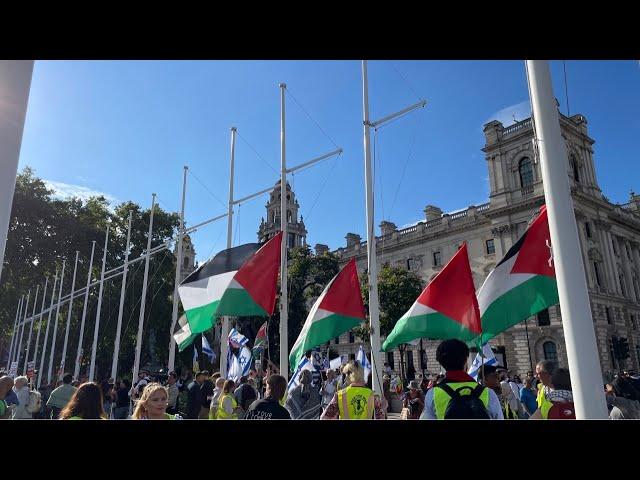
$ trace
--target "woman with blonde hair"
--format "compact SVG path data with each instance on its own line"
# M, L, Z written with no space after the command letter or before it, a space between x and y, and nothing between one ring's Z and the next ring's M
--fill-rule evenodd
M384 419L385 415L379 397L373 393L371 389L367 388L364 376L364 370L362 366L358 361L352 360L345 365L342 371L346 378L346 387L337 392L323 413L320 419L357 419L361 420L378 419Z
M219 401L216 418L220 420L229 419L234 420L238 420L238 405L233 395L235 384L233 380L226 380L224 384L222 395L220 396Z
M94 382L87 382L79 386L67 404L62 410L59 416L60 420L78 420L101 419L105 420L107 417L103 409L103 396L101 388Z
M168 392L167 388L158 383L150 383L145 386L141 396L136 405L135 410L131 418L137 420L143 419L156 420L167 420L183 419L178 415L172 415L165 412L168 406Z

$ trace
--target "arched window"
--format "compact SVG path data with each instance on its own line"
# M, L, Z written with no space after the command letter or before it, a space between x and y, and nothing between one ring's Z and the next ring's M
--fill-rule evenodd
M292 215L291 211L287 211L287 221L288 223L292 223Z
M528 157L525 157L520 160L518 169L521 187L528 187L533 185L533 171L531 162Z
M556 362L558 361L557 352L557 348L554 342L550 341L548 341L543 344L543 351L545 360L550 360Z
M578 163L574 155L572 154L570 158L571 165L573 173L573 176L576 183L580 183L580 179L579 168Z

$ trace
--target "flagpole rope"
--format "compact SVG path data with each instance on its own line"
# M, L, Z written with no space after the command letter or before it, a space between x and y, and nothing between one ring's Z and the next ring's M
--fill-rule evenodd
M214 199L216 199L225 209L229 206L226 204L215 195L195 174L191 168L188 169L188 174L190 174Z
M307 111L291 92L288 86L285 90L285 91L295 102L302 110L329 140L336 148L340 148L338 146L328 134L322 128L319 124Z
M313 202L312 206L310 208L304 215L308 218L316 205L328 182L333 176L333 172L337 164L338 157L342 154L340 154L334 158L332 166L327 175Z
M405 82L409 89L415 96L418 101L421 97L417 93L406 78L395 66L390 60L388 61L387 61L396 72L402 79Z
M255 148L236 130L236 135L244 141L245 143L267 166L279 176L280 172L277 170L261 156Z

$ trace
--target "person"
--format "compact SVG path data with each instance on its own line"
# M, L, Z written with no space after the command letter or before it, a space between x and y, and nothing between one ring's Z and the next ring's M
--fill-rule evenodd
M441 342L436 349L436 359L446 372L443 380L438 380L436 385L428 390L425 400L425 406L419 419L426 420L457 418L480 418L503 419L503 415L499 400L495 392L489 388L478 384L471 376L466 373L466 365L469 355L469 347L463 342L456 339L449 339Z
M541 406L534 413L530 418L531 420L548 419L575 419L575 412L569 370L565 368L555 368L550 379L548 379L550 385ZM541 382L546 381L541 378Z
M203 405L201 387L203 385L205 378L204 372L197 372L195 379L190 384L188 388L187 413L186 417L189 419L198 419Z
M199 416L200 419L207 419L209 414L210 406L213 394L215 378L214 380L211 379L209 371L203 370L204 380L201 386L201 392L202 404Z
M428 374L427 374L423 376L420 384L420 388L422 391L424 396L426 393L429 388L430 381L428 378Z
M149 376L147 370L141 370L138 374L138 380L134 383L132 388L130 392L130 396L134 402L139 399L145 386L150 382Z
M329 369L326 372L327 379L323 383L321 388L320 393L322 397L322 409L324 410L331 401L336 391L337 386L337 382L336 375L334 370Z
M536 400L538 408L541 408L546 403L546 409L551 406L547 397L550 391L552 385L551 378L556 369L558 368L556 363L548 360L538 362L536 366L535 373L538 383L537 387L538 391Z
M424 395L417 380L414 380L409 383L409 391L405 395L403 401L403 408L407 409L406 412L406 419L411 420L419 419L424 407Z
M289 412L292 419L318 419L322 411L322 400L319 391L312 384L312 372L308 370L302 370L299 374L299 384L290 391L286 400L285 407Z
M33 419L32 414L27 411L27 408L29 404L30 398L28 383L28 378L25 376L17 376L14 381L14 392L16 393L19 402L12 415L12 419Z
M219 403L217 411L216 419L223 420L237 420L239 407L233 395L235 384L234 380L226 380L224 384L222 394L219 400Z
M385 414L386 416L390 412L392 399L391 396L391 379L390 375L386 374L383 377L383 386L382 384L383 394L387 407Z
M106 419L106 415L103 408L103 400L102 391L96 382L88 382L80 385L71 398L68 404L64 407L59 416L60 420L77 420L100 419Z
M383 374L385 374L391 376L392 372L392 370L389 363L388 362L384 362L383 369Z
M407 369L407 381L408 379L410 381L415 380L416 371L414 366L412 365L414 364L410 364Z
M177 385L178 376L177 376L176 372L172 371L168 375L167 381L168 401L167 413L171 415L177 414L179 405L178 406L179 389Z
M240 381L240 385L235 389L234 393L234 397L239 407L238 417L242 419L246 411L251 404L257 399L257 395L255 390L249 383L249 376L241 376Z
M223 391L225 379L219 376L216 381L211 402L209 415L208 418L212 420L217 418L217 412L219 405L219 401Z
M7 396L9 392L11 392L14 385L14 381L9 375L5 375L0 378L0 419L9 419L12 414L12 409L6 401Z
M158 383L154 382L146 385L140 398L136 404L136 408L131 418L137 420L145 419L152 420L180 420L183 418L176 414L170 414L166 411L169 404L168 400L169 396L168 389Z
M628 378L622 378L620 377L607 384L605 388L607 404L609 409L609 419L615 420L632 419L640 419L640 395Z
M532 377L527 376L525 378L523 387L520 391L520 400L523 407L527 416L531 416L537 410L536 393L533 387Z
M509 372L503 369L502 374L502 378L500 383L503 401L508 404L508 415L504 414L505 418L519 418L523 412L519 398L519 390L516 384L511 380ZM503 407L503 414L507 409Z
M351 360L344 366L342 371L346 378L347 386L337 391L330 403L322 414L321 420L347 419L362 420L376 419L381 420L385 418L386 402L381 402L378 397L374 395L373 391L365 386L364 377L364 370L361 364L355 360Z
M502 413L504 419L513 419L517 418L516 412L511 407L509 400L510 396L513 395L510 388L507 383L501 382L500 378L501 370L499 367L491 365L484 365L484 367L479 369L478 376L479 383L494 392L498 398Z
M279 375L270 375L266 381L266 390L264 398L253 402L248 408L244 417L245 420L272 420L291 419L290 412L279 404L284 396L287 388L287 382L285 378Z
M100 385L103 393L103 407L105 412L109 415L112 409L111 403L112 401L111 390L112 392L114 382L112 378L110 378L102 381Z
M115 389L115 393L113 401L115 402L115 407L113 413L113 419L126 419L128 415L129 411L129 398L128 393L131 387L131 383L126 379L122 379L119 384L117 389Z
M61 385L52 391L46 404L50 408L51 412L50 418L57 419L60 413L70 400L77 389L71 385L74 377L68 373L63 376L62 385Z

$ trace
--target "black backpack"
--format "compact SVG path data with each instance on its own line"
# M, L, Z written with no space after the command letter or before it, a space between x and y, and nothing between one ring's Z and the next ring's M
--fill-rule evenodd
M489 415L484 403L480 400L480 396L486 387L479 385L474 387L468 386L463 386L458 388L454 391L447 383L441 383L435 388L440 388L446 392L451 398L444 415L444 419L490 419ZM470 390L469 395L461 395L459 392L465 390Z

